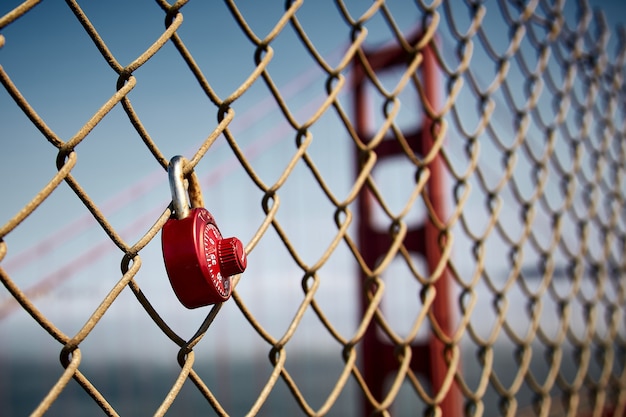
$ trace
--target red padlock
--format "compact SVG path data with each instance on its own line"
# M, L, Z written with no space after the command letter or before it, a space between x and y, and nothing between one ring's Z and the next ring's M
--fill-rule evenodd
M189 208L183 177L183 165L184 159L180 156L176 156L169 162L168 171L174 212L162 228L162 247L167 274L176 296L185 307L193 308L227 301L231 294L231 276L242 273L247 265L247 258L242 242L235 237L223 238L212 215L204 207Z

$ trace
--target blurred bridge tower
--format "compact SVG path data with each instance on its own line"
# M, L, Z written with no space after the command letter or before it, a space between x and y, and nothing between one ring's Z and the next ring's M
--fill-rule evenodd
M383 400L386 379L398 370L399 365L394 346L373 321L367 329L362 345L363 372L365 380L373 396L379 401ZM388 231L375 226L373 208L375 201L367 184L360 193L358 204L358 245L364 260L371 269L389 249L392 241ZM436 395L443 383L448 369L444 354L444 344L430 331L426 341L412 344L411 370L422 375L431 383L430 391ZM435 270L441 257L441 251L438 243L439 232L427 216L422 225L410 225L404 243L408 251L424 258L430 274ZM354 123L357 135L365 143L372 139L368 131L368 100L365 87L369 79L360 61L355 58L353 75ZM450 291L450 272L445 268L443 274L435 283L436 296L432 309L434 317L443 332L450 336L454 330L454 317ZM372 71L379 75L394 68L407 67L411 56L400 45L364 52ZM429 46L423 50L423 60L418 69L425 96L432 108L438 109L438 92L439 84L437 63L433 52ZM429 164L430 176L427 185L427 193L436 215L441 219L445 219L444 182L442 161L439 155ZM433 145L431 130L432 122L422 110L423 115L417 115L416 120L423 121L410 132L403 132L413 151L418 155L426 155ZM462 395L455 382L439 405L443 416L448 417L460 416L462 412ZM379 163L387 158L400 157L405 153L391 132L375 149ZM362 313L367 309L365 274L362 270L360 278L360 305ZM375 410L366 398L363 411L367 416ZM362 165L358 149L355 156L357 171ZM408 42L412 45L416 44L422 33L418 33ZM419 102L418 109L424 109Z

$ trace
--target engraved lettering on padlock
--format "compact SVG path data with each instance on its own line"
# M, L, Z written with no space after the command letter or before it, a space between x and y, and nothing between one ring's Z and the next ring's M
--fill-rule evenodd
M167 274L175 294L182 304L189 308L194 308L226 301L230 297L232 289L230 277L243 272L247 265L247 258L242 243L236 238L223 238L212 215L205 208L197 207L189 208L183 178L183 157L174 157L168 166L173 203L174 213L164 226L162 232L162 246Z

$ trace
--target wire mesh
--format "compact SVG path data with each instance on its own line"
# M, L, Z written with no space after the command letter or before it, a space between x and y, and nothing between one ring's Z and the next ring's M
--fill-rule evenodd
M180 415L214 412L219 415L356 415L367 409L379 415L441 415L448 393L457 390L462 400L457 415L622 415L626 405L624 304L625 174L624 31L609 27L604 14L583 2L514 1L318 2L290 1L259 6L233 2L202 4L194 1L94 4L69 0L65 3L29 1L0 6L0 61L3 200L0 234L0 278L6 290L0 297L1 360L0 397L4 415L47 414ZM168 285L159 246L160 230L171 215L166 164L176 153L187 156L186 173L197 172L207 205L226 234L236 234L246 243L250 269L232 279L235 287L231 301L191 312L180 307ZM366 329L373 328L392 346L397 364L381 398L373 393L362 354ZM433 336L447 350L444 384L436 385L411 369L411 343ZM390 242L374 266L366 262L358 240L360 219L357 203L373 194L373 220ZM409 228L423 223L436 232L436 268L409 252ZM388 73L371 68L367 52L391 46L404 50L407 64ZM354 69L361 68L369 107L367 141L355 125ZM437 282L449 279L451 332L443 331L434 307ZM433 145L420 154L407 145L407 130L417 122L429 124ZM380 158L386 140L398 141L404 152L390 163ZM436 67L439 85L424 83L424 66ZM427 188L433 175L441 176L438 189ZM446 208L433 204L433 193L442 196Z

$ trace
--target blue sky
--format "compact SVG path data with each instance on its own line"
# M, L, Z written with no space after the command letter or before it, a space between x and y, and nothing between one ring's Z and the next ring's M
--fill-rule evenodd
M50 128L64 140L70 139L114 92L118 75L108 66L65 3L44 2L2 32L6 40L0 64ZM63 183L41 207L6 238L9 250L6 260L10 272L25 289L56 273L64 282L35 302L68 335L77 330L118 278L121 253L112 246L68 187ZM118 104L77 148L79 161L72 174L129 242L139 238L171 200L165 174L148 152ZM129 97L147 130L165 155L190 155L217 125L217 112L170 43L134 74L139 82ZM178 32L220 97L225 97L235 90L254 68L254 48L237 27L224 4L194 3L185 8L183 29ZM0 216L3 225L56 173L56 152L5 94L1 95L2 154L12 155L1 168L3 177L19 179L19 185L3 181L3 192L9 196ZM225 235L234 235L248 243L264 217L259 203L262 196L238 165L222 137L196 169L204 185L204 200ZM294 136L260 82L233 105L237 116L231 128L266 182L274 181L294 153ZM248 289L240 287L266 325L279 333L293 314L301 296L299 269L285 261L288 255L271 231L251 256L246 278ZM154 2L89 2L81 5L119 63L125 66L146 49L164 30L164 13ZM297 117L305 121L324 97L324 82L290 30L273 44L276 53L269 69ZM284 214L278 215L308 261L313 264L335 234L331 206L310 206L303 197L312 178L299 167L296 180L285 185ZM147 295L184 336L189 337L205 315L206 309L188 311L178 306L165 277L158 239L141 252L144 266L137 278ZM336 65L349 39L349 29L328 6L306 6L302 10L302 23L319 50ZM54 344L23 312L17 311L2 322L3 332L19 331L40 342L29 345L38 352L56 356ZM240 8L260 36L271 29L282 13L282 3L272 3L259 12L251 3ZM147 318L128 290L107 314L111 317L135 317L135 323L120 331L131 333L146 326ZM320 156L325 173L332 175L350 156L342 143L321 142L310 150ZM351 177L343 175L331 186L340 193L349 191ZM342 277L336 291L352 293L353 277ZM97 333L106 338L117 319L105 320ZM338 306L340 317L355 314L352 301ZM55 240L46 250L32 249L37 242L52 236ZM3 341L0 351L22 349L20 342ZM287 300L285 311L269 307L277 296ZM337 122L322 120L316 128L328 132ZM86 251L92 247L97 255L88 267L75 265L95 254ZM347 264L339 265L331 275L352 273ZM100 351L117 351L117 347L95 342ZM26 251L27 265L11 259ZM4 2L0 15L13 6ZM134 190L144 187L139 197Z
M117 75L106 63L65 3L46 1L3 30L5 44L0 50L0 64L50 128L64 140L70 139L115 91ZM76 231L89 212L63 183L41 207L5 239L10 250L2 266L49 236L57 236L63 243L31 254L28 265L9 271L25 289L100 243L104 254L87 267L77 268L59 288L38 299L36 304L69 334L77 330L119 277L120 250L107 250L107 237L95 224L66 239L72 227ZM72 174L108 216L113 227L129 231L123 235L130 243L140 237L171 200L165 174L145 147L118 104L77 148L78 162ZM204 94L171 43L134 73L138 84L128 96L147 130L165 155L190 155L217 125L217 110ZM180 35L218 95L224 99L242 83L254 68L254 48L221 2L192 2L183 9L184 19ZM0 91L0 146L5 160L0 166L0 193L4 196L0 224L5 224L56 172L56 149L36 130L4 91ZM249 268L237 288L264 325L277 335L283 332L301 300L300 281L302 274L271 230L250 255ZM221 137L196 169L203 182L205 205L214 214L224 234L237 236L247 244L262 222L261 193L248 178ZM295 152L294 133L287 125L263 83L259 82L233 104L236 116L231 127L241 147L266 183L273 183ZM302 163L281 191L282 205L278 218L307 263L314 264L334 236L333 207L327 202ZM79 3L119 63L129 64L163 32L164 13L153 1L120 1ZM276 54L268 69L298 120L305 121L324 98L324 78L291 29L286 29L272 45ZM309 150L334 192L341 196L349 192L352 182L350 145L335 115L324 116L312 129L315 139ZM183 336L190 336L206 314L206 310L187 311L177 304L164 273L158 240L153 242L142 252L143 266L136 279L156 306ZM356 278L347 248L341 245L324 273L319 299L339 328L347 334L354 331ZM331 3L307 1L297 15L319 52L336 66L350 38L350 30ZM148 337L159 341L161 336L127 290L95 332L99 337L87 338L85 349L95 349L115 355L119 348L113 343L99 343L125 318L132 318L121 331L130 334L147 328ZM0 322L0 332L7 335L19 329L38 342L29 347L56 359L55 343L36 326L25 313L18 311ZM241 11L259 37L268 32L283 13L283 2L265 2L261 10L252 2L241 2ZM245 322L232 303L228 303L215 326L232 341L246 340L258 347L259 340L249 329L235 332L228 328L246 329ZM390 2L390 8L401 29L410 31L420 14L409 2ZM396 318L420 308L410 304L418 289L416 285L393 289L403 296L388 312ZM368 23L368 45L384 43L390 35L380 16ZM590 4L603 7L611 27L625 20L623 3L598 1ZM495 43L507 44L507 36L496 37L503 24L489 17L485 24ZM489 82L494 63L481 61L478 50L474 70ZM1 338L0 355L23 347L18 341ZM388 191L392 206L400 206L407 190ZM362 2L347 2L355 17L366 10ZM304 348L315 337L319 328L297 339ZM508 264L507 258L493 259L494 272ZM0 4L0 16L19 3L11 1ZM174 345L155 353L173 357ZM305 321L313 329L319 324L311 314ZM399 166L390 175L406 174L407 167ZM441 41L445 47L451 38L444 31ZM0 302L6 302L9 293L0 290ZM350 110L348 93L340 100ZM474 95L461 96L473 106ZM138 341L132 352L143 354ZM469 249L460 242L457 254ZM467 125L475 122L468 111ZM135 187L144 187L138 198ZM489 165L489 147L484 151ZM285 302L277 309L276 300ZM492 7L487 13L500 13ZM422 215L416 207L415 217Z

